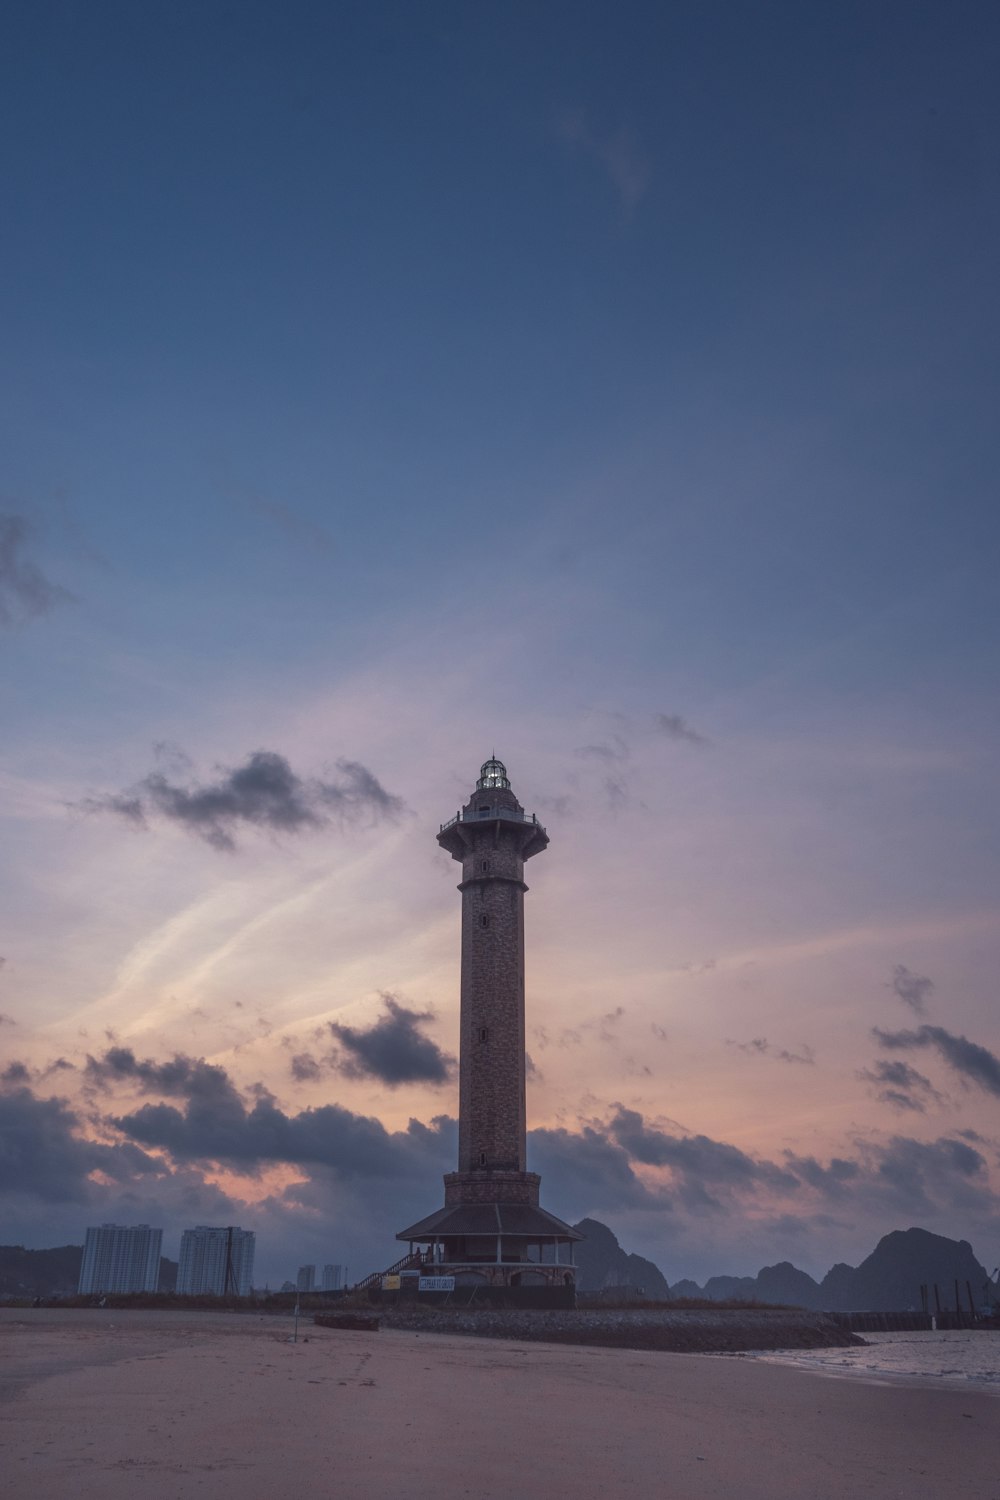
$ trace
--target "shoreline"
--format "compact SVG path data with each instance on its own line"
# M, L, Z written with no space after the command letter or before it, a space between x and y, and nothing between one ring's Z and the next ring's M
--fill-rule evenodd
M576 1500L603 1500L622 1494L705 1500L736 1494L747 1500L842 1500L846 1494L888 1500L904 1492L910 1500L996 1500L1000 1456L995 1398L989 1394L823 1379L761 1359L555 1344L385 1328L381 1333L331 1331L300 1322L299 1343L290 1343L291 1319L243 1315L0 1310L0 1452L7 1500L131 1500L139 1489L146 1500L303 1500L333 1492L342 1500L399 1500L544 1500L570 1492Z

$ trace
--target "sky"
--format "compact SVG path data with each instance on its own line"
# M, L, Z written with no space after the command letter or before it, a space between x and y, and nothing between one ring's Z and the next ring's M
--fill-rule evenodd
M998 409L1000 309L1000 14L991 3L638 3L129 3L11 0L0 57L0 844L0 1240L34 1246L81 1242L89 1223L161 1224L168 1256L191 1223L238 1223L257 1232L257 1280L279 1283L303 1262L347 1264L352 1279L397 1259L396 1230L438 1207L457 1153L458 869L434 841L494 749L551 844L527 869L528 1157L551 1212L601 1220L672 1279L744 1273L785 1258L817 1276L910 1224L967 1239L990 1267L1000 1238Z

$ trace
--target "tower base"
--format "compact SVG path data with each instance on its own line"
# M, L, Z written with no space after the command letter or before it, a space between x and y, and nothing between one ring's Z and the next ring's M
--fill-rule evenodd
M542 1292L559 1291L562 1296L575 1295L576 1271L573 1248L582 1235L538 1205L540 1177L532 1172L486 1170L445 1175L445 1207L397 1234L397 1239L410 1243L410 1258L403 1274L418 1275L420 1282L444 1277L451 1284L445 1287L421 1286L420 1292L452 1292L457 1296L481 1291L484 1300L495 1300L509 1292L530 1293L524 1300L536 1303Z

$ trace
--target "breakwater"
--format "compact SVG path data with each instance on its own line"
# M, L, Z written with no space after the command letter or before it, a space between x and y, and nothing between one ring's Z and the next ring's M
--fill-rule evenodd
M760 1350L850 1347L865 1342L824 1314L791 1309L757 1310L562 1309L558 1310L435 1308L398 1304L378 1309L377 1322L387 1328L524 1341L677 1352L726 1353ZM341 1327L339 1313L317 1315L316 1323L326 1327Z

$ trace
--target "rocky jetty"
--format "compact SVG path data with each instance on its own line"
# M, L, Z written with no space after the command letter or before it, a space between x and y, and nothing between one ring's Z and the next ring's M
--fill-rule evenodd
M567 1310L425 1308L398 1304L380 1309L382 1326L409 1330L539 1342L664 1351L708 1353L782 1349L802 1349L856 1346L864 1342L821 1314L792 1309L705 1310L627 1309L602 1308Z

